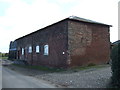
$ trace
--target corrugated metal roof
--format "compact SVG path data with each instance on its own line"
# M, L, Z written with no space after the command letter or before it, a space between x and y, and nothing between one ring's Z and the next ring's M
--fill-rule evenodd
M69 19L76 20L84 22L92 23L105 25L111 26L113 25L110 25L98 22L91 20L79 17L75 16L72 16L68 17Z

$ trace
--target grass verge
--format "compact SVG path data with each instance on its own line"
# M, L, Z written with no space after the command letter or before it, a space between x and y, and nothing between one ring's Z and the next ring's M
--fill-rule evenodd
M0 59L8 59L8 57L0 57Z
M65 71L65 69L52 68L41 66L35 66L25 65L13 64L12 65L24 68L33 69L45 71L54 72L58 72Z
M14 64L12 65L24 68L33 69L45 71L54 72L61 72L69 70L71 70L75 72L89 69L93 68L97 69L98 68L103 68L109 65L91 65L80 67L80 66L67 69L51 68L43 66L38 66L24 65Z

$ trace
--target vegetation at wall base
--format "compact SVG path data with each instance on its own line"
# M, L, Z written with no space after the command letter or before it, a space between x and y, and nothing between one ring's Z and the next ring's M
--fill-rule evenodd
M118 45L114 46L111 52L112 65L111 70L112 68L112 83L113 87L115 87L120 88L120 42Z
M53 72L57 72L66 71L64 69L52 68L47 67L43 66L38 66L26 65L14 64L12 65L18 66L24 68L33 69L45 71Z
M97 69L106 67L110 66L107 64L97 65L93 64L89 64L86 66L78 66L70 68L72 70L75 72L76 72L89 69Z
M87 66L82 66L81 68L81 66L69 68L54 68L50 67L52 68L43 66L38 65L40 66L37 66L33 65L35 66L29 65L24 65L18 64L14 64L12 65L17 66L23 68L34 69L43 71L54 72L58 72L69 71L76 72L89 69L96 69L103 68L109 65L101 65Z

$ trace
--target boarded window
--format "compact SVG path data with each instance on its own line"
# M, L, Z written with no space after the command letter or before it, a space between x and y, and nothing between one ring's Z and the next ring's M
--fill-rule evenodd
M22 55L24 55L24 48L22 48Z
M32 53L32 46L29 46L29 51L27 52Z
M49 46L48 45L44 45L44 55L48 55L49 53Z
M39 53L40 52L40 48L37 44L36 49L36 53Z

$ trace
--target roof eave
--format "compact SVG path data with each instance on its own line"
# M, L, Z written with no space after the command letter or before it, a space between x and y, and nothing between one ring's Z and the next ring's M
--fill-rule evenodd
M70 16L71 17L69 17L66 19L79 21L81 22L90 23L103 25L107 26L112 27L112 25L110 25L98 22L94 21L88 19L80 18L81 20L79 20L79 17L77 17L78 19L75 18ZM82 19L83 19L84 20L82 20Z

